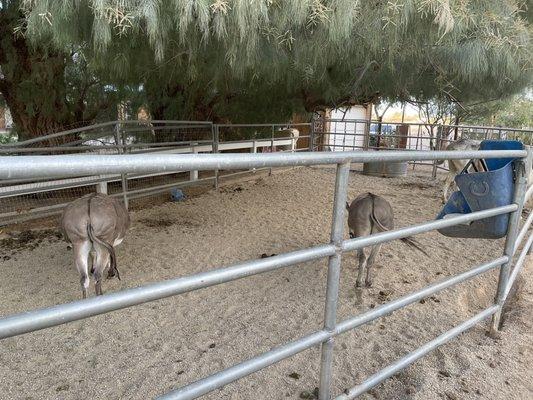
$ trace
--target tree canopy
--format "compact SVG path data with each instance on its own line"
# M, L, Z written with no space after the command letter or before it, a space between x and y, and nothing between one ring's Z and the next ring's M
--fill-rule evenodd
M113 83L113 87L136 87L155 118L202 119L259 122L263 120L279 121L287 119L292 113L380 100L424 100L439 98L447 101L465 103L510 96L532 83L531 11L523 0L377 0L365 1L343 0L89 0L20 0L23 17L16 30L31 46L69 53L73 48L82 49L92 73Z
M17 131L22 139L63 129L70 126L82 124L86 121L90 121L103 111L109 108L110 104L118 98L117 94L105 89L107 83L98 78L90 68L81 45L74 45L69 48L55 48L46 43L31 45L20 28L20 24L24 19L20 1L0 0L0 102L9 106Z
M526 128L533 129L533 94L526 93L504 101L493 101L473 106L464 117L463 121L468 123L480 125L493 126L499 126L515 128Z

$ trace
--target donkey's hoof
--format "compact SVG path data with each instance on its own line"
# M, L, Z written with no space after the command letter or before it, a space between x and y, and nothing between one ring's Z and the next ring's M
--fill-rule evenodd
M370 281L366 281L365 284L366 287L372 287L373 282Z
M358 288L362 287L362 283L360 282L356 282L356 288Z

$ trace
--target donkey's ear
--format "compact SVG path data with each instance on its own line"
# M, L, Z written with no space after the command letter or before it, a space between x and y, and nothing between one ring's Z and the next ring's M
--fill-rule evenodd
M349 210L350 209L350 205L347 201L346 203L346 209Z

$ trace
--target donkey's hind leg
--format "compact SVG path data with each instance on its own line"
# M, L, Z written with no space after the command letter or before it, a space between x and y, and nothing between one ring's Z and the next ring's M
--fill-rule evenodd
M96 257L95 264L93 267L93 275L95 282L95 291L97 296L103 294L102 287L102 279L103 273L110 263L110 256L108 250L104 247L99 244L95 243Z
M82 297L84 300L87 296L87 290L90 282L88 272L88 259L91 248L91 243L87 239L86 241L75 243L73 245L73 249L75 256L75 264L78 271L80 275L80 282L82 293Z
M373 267L376 258L379 253L381 247L381 243L377 245L373 246L367 262L366 269L366 273L365 286L369 287L373 286L372 285L373 280L371 274L371 270Z
M363 278L365 275L365 271L367 264L367 257L365 253L365 249L363 248L358 250L358 260L359 258L358 274L356 282L356 287L361 287L362 285Z

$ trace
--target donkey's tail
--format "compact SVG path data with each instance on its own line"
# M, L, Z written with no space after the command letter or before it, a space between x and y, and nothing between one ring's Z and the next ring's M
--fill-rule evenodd
M371 214L370 216L373 223L377 225L378 229L382 231L383 232L390 230L384 226L383 225L378 219L375 214L375 197L377 196L369 192L368 195L371 197L372 201L372 209Z
M101 245L107 249L110 255L110 267L108 273L109 278L116 276L120 280L121 280L119 271L117 267L116 256L113 246L106 242L98 238L94 233L92 226L89 221L87 226L87 230L89 238L93 243L97 243Z
M402 238L400 239L403 243L420 251L424 254L429 257L428 253L421 247L420 243L411 237L405 237L407 238ZM371 193L369 193L373 200L371 218L373 223L377 225L379 230L384 231L388 231L389 229L382 225L382 224L377 218L375 215L374 210L374 205L375 197L376 196Z
M429 257L428 253L421 247L420 243L411 237L408 237L404 238L399 239L405 244L411 247L415 248L424 254Z
M95 235L93 228L91 224L91 201L94 195L89 197L88 202L88 215L87 230L88 236L90 240L93 244L97 243L101 245L107 249L110 255L110 267L108 273L108 278L116 276L120 280L121 280L119 271L117 267L116 256L114 249L112 245L102 240Z

